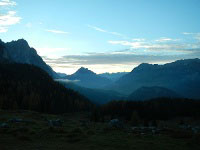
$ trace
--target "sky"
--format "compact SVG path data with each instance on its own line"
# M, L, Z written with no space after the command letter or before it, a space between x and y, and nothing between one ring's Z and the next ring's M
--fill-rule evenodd
M86 67L97 73L110 72L128 72L141 63L161 64L171 62L179 59L200 58L200 0L55 0L0 0L0 39L6 42L23 38L28 42L30 46L35 48L37 52L44 60L48 64L56 71L71 74L81 67Z

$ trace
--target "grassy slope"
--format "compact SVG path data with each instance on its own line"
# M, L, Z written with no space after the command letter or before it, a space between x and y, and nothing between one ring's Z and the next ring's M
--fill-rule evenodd
M120 130L106 130L106 124L100 123L91 123L88 127L84 127L80 125L80 120L87 120L87 114L67 114L60 116L42 114L34 112L14 112L0 111L0 123L8 121L11 118L21 118L27 120L32 121L32 123L18 123L10 124L10 128L6 129L0 128L0 149L3 150L41 150L59 150L63 149L84 150L130 150L134 149L137 150L142 150L146 149L151 150L183 150L200 149L200 144L192 138L173 138L168 135L137 135ZM64 124L62 128L58 128L50 129L47 124L47 119L54 119L59 118L64 120Z

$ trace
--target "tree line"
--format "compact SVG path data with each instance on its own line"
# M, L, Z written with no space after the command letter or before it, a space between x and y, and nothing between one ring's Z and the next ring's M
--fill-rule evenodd
M179 98L175 99L167 98L156 98L158 99L154 99L146 101L127 101L123 100L119 101L112 101L108 103L93 109L91 116L91 120L96 121L104 121L106 117L110 119L119 118L125 121L133 122L137 124L136 122L141 121L141 120L145 122L155 122L155 120L168 120L181 117L188 117L196 119L200 119L200 100L183 99Z

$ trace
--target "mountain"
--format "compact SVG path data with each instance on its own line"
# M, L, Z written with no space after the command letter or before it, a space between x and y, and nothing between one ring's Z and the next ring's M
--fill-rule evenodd
M107 85L111 83L112 81L106 78L100 76L88 69L83 67L81 67L81 68L77 70L74 74L70 75L69 75L65 78L71 80L76 80L79 82L76 82L77 85L88 88L96 88L94 89L102 88Z
M48 113L60 113L71 112L82 111L90 109L92 105L88 99L74 91L66 88L60 84L54 81L49 75L49 74L40 68L33 65L10 63L5 64L0 63L0 109L12 109L10 110L17 109L30 110Z
M8 62L9 57L7 51L6 52L4 43L0 40L0 63L3 63Z
M53 71L51 67L47 65L37 53L35 49L30 47L27 42L27 41L23 39L19 39L19 40L6 43L5 43L1 41L1 44L4 48L4 55L6 55L5 58L7 56L7 60L9 60L17 63L28 64L34 65L46 71L51 77L56 78L59 76Z
M67 88L72 89L78 92L89 99L92 102L96 104L104 104L110 101L114 100L118 100L125 99L125 96L117 92L109 90L97 89L93 89L89 88L81 87L75 84L77 82L73 83L73 82L60 79L57 79L55 80L61 83Z
M63 73L57 72L57 74L59 77L59 78L63 79L61 78L66 78L67 76L67 74Z
M115 73L107 73L97 74L102 77L107 78L113 81L116 81L123 76L129 73L127 72L119 72Z
M200 98L200 91L199 93L200 85L200 59L187 59L183 60L180 60L162 65L153 64L155 65L144 63L135 68L129 73L125 75L118 80L116 82L109 86L109 89L114 89L119 92L130 95L132 92L142 87L150 87L154 86L163 87L172 90L178 94L183 96L184 97L189 98L193 98L197 99Z
M173 91L169 89L161 87L153 86L155 87L142 87L138 89L131 94L130 95L128 98L130 100L137 100L141 101L159 98L165 97L168 98L179 98L180 96Z

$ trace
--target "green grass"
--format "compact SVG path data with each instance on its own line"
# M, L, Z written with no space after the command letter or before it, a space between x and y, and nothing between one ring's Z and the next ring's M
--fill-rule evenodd
M123 130L107 130L107 123L91 123L86 127L80 125L80 120L87 120L88 118L86 113L75 113L60 115L52 115L42 114L34 112L24 111L13 112L5 111L0 111L0 123L5 122L12 118L20 118L31 121L31 123L9 123L10 128L6 129L0 128L0 150L60 150L64 149L81 150L192 150L196 150L200 149L200 136L184 136L178 132L172 134L150 135L144 135L134 134L130 132ZM47 120L52 119L58 119L58 118L64 121L63 127L57 128L50 128L47 124ZM178 134L179 136L175 135Z

